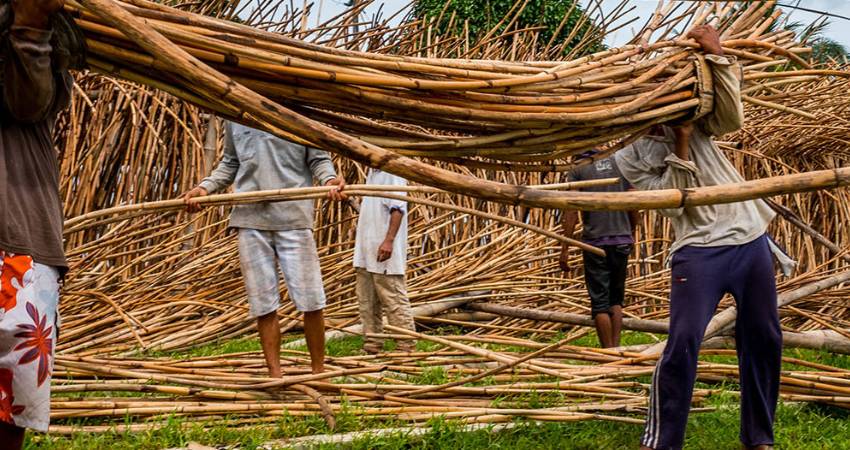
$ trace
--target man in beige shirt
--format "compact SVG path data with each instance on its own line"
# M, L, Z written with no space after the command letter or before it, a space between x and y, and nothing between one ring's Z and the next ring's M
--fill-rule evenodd
M670 209L660 212L671 219L676 239L672 246L669 340L653 375L647 424L641 443L643 449L682 449L696 372L699 350L705 330L721 298L727 293L735 296L738 312L736 337L741 383L741 441L747 449L768 449L773 443L773 422L778 396L782 339L778 316L774 265L771 253L776 249L765 233L774 214L767 204L760 200L735 203ZM740 95L740 68L733 58L725 56L716 29L702 25L688 34L700 44L710 65L715 93L713 111L696 121L676 127L661 127L655 135L644 138L618 152L615 157L622 174L637 189L682 189L740 182L744 180L711 139L740 128L744 120Z

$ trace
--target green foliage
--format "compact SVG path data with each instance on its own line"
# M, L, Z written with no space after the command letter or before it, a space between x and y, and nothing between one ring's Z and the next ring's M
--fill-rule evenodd
M818 63L829 63L834 61L840 64L847 64L850 60L850 51L836 41L825 37L819 37L813 41L811 45L812 49L812 59Z
M799 359L819 364L827 365L844 369L850 370L850 356L821 350L791 348L783 350L784 356ZM807 367L783 364L783 368L790 370L796 369L809 370L813 370Z
M483 38L487 32L494 28L511 10L515 3L515 0L417 0L415 7L415 15L420 18L434 19L443 17L437 26L442 33L449 33L458 36L464 36L464 27L467 20L471 42ZM569 52L591 28L589 21L581 22L586 11L579 5L572 7L577 0L529 0L512 30L541 26L545 26L540 35L539 42L544 45L549 42L557 30L557 35L552 42L555 48L568 39L575 28L581 23L581 27L571 40L565 47L565 52ZM502 23L494 36L504 32L511 19L509 18ZM564 17L573 8L562 28L558 31ZM453 12L455 17L451 30L447 30ZM592 50L601 48L601 42L597 42Z
M448 374L446 372L443 367L426 367L419 376L411 380L412 384L425 385L440 385L449 382Z
M328 340L326 344L326 355L333 357L342 357L360 354L363 347L363 340L362 336L346 336L340 339L336 339Z

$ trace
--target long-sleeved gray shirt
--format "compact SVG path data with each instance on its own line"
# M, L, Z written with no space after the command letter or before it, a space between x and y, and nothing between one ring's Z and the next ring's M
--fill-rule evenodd
M0 77L3 81L0 96L0 250L32 257L35 262L56 267L63 273L67 267L63 246L63 214L59 191L59 160L53 145L52 134L55 120L59 112L69 104L73 80L66 70L59 70L51 59L52 47L50 43L53 31L12 26L6 38L0 39ZM0 7L0 16L10 13L7 4Z
M278 189L311 187L314 180L323 185L337 176L332 161L326 152L287 141L265 132L228 121L225 130L225 143L223 158L211 175L203 180L199 186L211 193L222 191L235 182L235 192L247 192ZM230 220L230 227L275 231L282 231L313 228L314 214L314 200L238 205L233 208Z
M714 84L715 96L712 112L696 121L690 142L690 160L682 160L673 153L674 141L672 129L664 127L665 137L645 137L626 147L615 154L617 164L623 175L632 185L641 190L666 189L683 189L743 182L743 178L721 152L712 140L712 136L719 136L738 129L743 125L743 110L740 91L740 67L733 58L708 55ZM767 227L776 214L764 201L754 200L734 203L660 210L661 214L670 217L676 238L670 250L671 254L685 246L709 247L746 244L766 233Z

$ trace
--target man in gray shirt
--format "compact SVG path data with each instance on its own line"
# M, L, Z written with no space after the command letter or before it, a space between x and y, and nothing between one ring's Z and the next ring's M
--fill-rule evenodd
M637 211L584 211L582 215L583 230L582 241L605 250L606 256L600 256L587 252L583 252L584 271L586 284L591 304L591 314L594 320L600 343L603 348L619 347L622 324L622 308L624 300L628 260L634 241L634 232L639 219ZM572 171L568 175L570 181L587 181L611 178L620 178L620 182L613 185L591 187L583 190L593 192L622 192L632 188L622 177L613 157L597 159ZM565 235L571 237L574 233L579 214L574 210L564 210L562 214L562 224ZM562 248L559 264L563 271L569 272L568 253L569 246L565 243ZM589 152L581 156L585 158L593 158L596 152Z
M262 346L271 377L281 377L280 348L281 339L277 311L280 305L278 265L283 273L290 297L299 312L304 313L304 329L313 372L318 374L324 370L324 329L323 310L326 302L316 245L313 235L314 200L236 205L231 212L230 227L238 229L240 261L250 308L250 316L256 318ZM235 192L311 187L315 181L322 185L336 187L328 194L332 200L343 200L344 179L337 176L330 156L323 151L284 140L265 132L229 122L226 127L224 155L217 168L195 188L184 195L188 210L195 213L201 207L193 198L221 191L235 183Z

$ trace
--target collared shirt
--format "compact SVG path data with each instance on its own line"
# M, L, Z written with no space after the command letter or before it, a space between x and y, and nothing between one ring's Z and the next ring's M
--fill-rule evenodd
M263 131L230 122L226 124L224 153L221 161L212 174L201 182L200 186L210 193L221 191L235 183L235 192L247 192L291 188L301 188L313 186L314 180L322 186L337 176L331 158L327 152L284 140ZM273 231L282 231L313 228L314 216L314 200L295 201L238 205L233 208L230 219L230 227Z
M743 109L740 91L740 67L732 57L709 55L705 58L710 62L715 92L713 111L696 121L690 141L690 160L682 160L674 154L674 136L671 128L664 126L665 137L645 137L617 152L615 158L621 173L635 187L642 190L665 189L684 189L744 182L744 179L712 140L712 136L719 136L740 128L743 123ZM710 247L746 244L764 235L775 213L762 199L741 202L660 210L660 213L670 218L675 234L675 240L670 249L670 254L685 246ZM774 252L785 265L787 261L773 245Z
M6 39L0 40L0 77L2 89L0 93L0 250L30 256L36 263L57 267L62 274L67 268L63 245L63 218L62 205L59 195L59 164L52 138L54 123L59 112L68 105L73 81L67 71L58 70L51 59L52 47L50 43L53 31L12 26ZM7 14L8 4L0 7L0 14ZM79 180L84 184L92 180Z
M372 273L391 275L405 275L407 260L407 241L408 237L407 202L400 200L375 197L364 197L361 206L358 220L354 253L354 268L363 268ZM378 262L377 257L378 249L385 239L389 227L391 214L395 210L400 211L403 215L401 223L393 244L393 251L390 259L383 262ZM383 171L371 169L366 180L367 185L407 186L407 180ZM403 191L393 194L406 195Z

